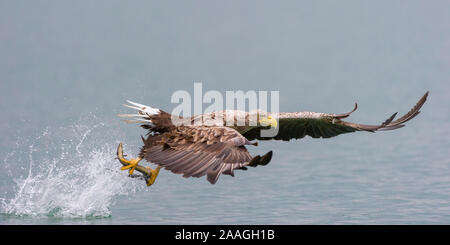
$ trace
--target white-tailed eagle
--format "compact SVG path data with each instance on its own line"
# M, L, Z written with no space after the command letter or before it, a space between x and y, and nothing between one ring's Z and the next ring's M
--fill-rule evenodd
M148 187L153 184L161 167L186 177L201 177L206 175L208 181L212 184L216 183L221 174L234 176L234 170L245 170L249 167L268 164L273 156L271 151L262 156L251 156L244 145L257 145L257 142L252 140L289 140L302 138L307 135L316 138L329 138L345 133L360 131L366 131L371 132L397 129L403 127L405 123L418 115L428 96L427 91L413 108L407 113L395 121L396 113L379 125L367 125L348 122L342 120L348 116L357 109L357 103L351 112L340 114L332 114L309 112L294 112L268 113L259 110L254 112L234 111L222 111L193 116L187 119L188 124L180 125L173 123L171 114L159 109L129 101L127 107L137 110L137 114L121 114L120 117L133 118L125 121L131 123L140 123L142 127L148 130L147 138L141 137L144 144L137 158L129 160L124 158L122 144L118 146L117 153L118 159L123 164L122 170L129 170L130 175L136 170L144 174ZM261 130L278 126L278 134L272 137L261 137ZM142 158L157 165L156 169L137 165ZM230 125L225 122L227 113L234 115L234 124ZM194 122L200 118L207 119L214 123L204 123L198 126ZM253 126L248 122L254 115L258 122ZM244 124L238 124L238 120L245 120Z

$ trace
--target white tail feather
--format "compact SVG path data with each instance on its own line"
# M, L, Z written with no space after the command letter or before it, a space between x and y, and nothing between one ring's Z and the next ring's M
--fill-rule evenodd
M123 106L133 109L137 110L139 114L118 114L119 117L126 118L131 118L134 120L123 120L124 122L129 123L135 123L152 124L152 122L149 117L157 114L160 113L160 110L155 108L127 100L127 102L131 105L125 104Z
M148 117L147 115L137 114L118 114L119 117L126 118L131 118L135 117L142 118Z
M141 108L129 105L125 104L123 104L123 106L133 109L139 110L140 112Z
M134 123L147 123L147 122L139 120L121 120L127 123L131 123L129 124ZM151 121L147 121L150 122L151 124Z
M153 108L149 106L144 105L134 102L127 100L128 103L132 105L123 105L125 106L134 109L138 110L138 111L146 114L150 116L152 115L156 115L156 114L160 113L160 110L155 108Z
M148 107L148 106L134 102L130 101L131 100L126 100L127 102L135 106L143 108L141 107Z
M123 121L125 121L129 123L150 123L151 125L152 121L151 120L137 119L131 120L127 119L123 119Z

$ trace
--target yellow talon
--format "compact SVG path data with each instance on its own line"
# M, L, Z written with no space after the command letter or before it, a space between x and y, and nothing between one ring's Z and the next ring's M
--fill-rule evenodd
M122 143L120 143L117 151L117 155L118 159L121 163L125 165L126 166L121 167L121 170L125 170L129 169L129 173L131 176L138 165L138 163L143 159L140 157L128 160L123 157L123 148Z
M138 164L141 159L142 161L142 158L134 158L136 159L126 160L127 159L122 159L122 161L129 164L129 165L121 167L121 170L125 170L129 169L129 174L132 175Z
M128 160L124 158L123 153L123 147L122 143L120 143L117 150L117 157L120 162L124 165L119 169L124 170L130 169L129 170L129 174L132 175L135 169L140 172L144 174L144 177L146 181L147 186L151 186L155 181L159 173L161 167L157 166L154 170L149 167L146 167L138 165L139 161L143 159L140 157Z

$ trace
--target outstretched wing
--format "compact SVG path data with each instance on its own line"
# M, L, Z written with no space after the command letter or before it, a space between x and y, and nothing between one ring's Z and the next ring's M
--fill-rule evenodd
M405 122L409 121L420 113L420 110L427 98L429 92L426 92L413 108L407 113L398 119L393 121L397 113L394 114L379 125L367 125L343 121L342 119L347 117L357 109L357 103L352 111L344 114L332 114L309 112L302 112L286 113L272 114L275 118L278 117L278 123L279 131L277 135L271 138L261 137L260 131L264 127L256 127L243 133L243 136L250 140L256 139L265 140L275 139L276 140L283 140L287 141L291 139L297 139L302 138L308 135L314 138L328 138L336 136L340 134L358 131L365 131L374 132L380 130L391 130L403 127Z
M246 169L246 166L266 165L271 159L272 151L262 157L260 156L252 157L244 145L251 144L248 140L233 129L225 127L199 126L195 127L191 126L180 126L162 134L151 135L144 139L144 145L141 150L141 157L177 174L183 174L183 177L199 177L207 175L207 180L214 185L222 173L234 176L234 169Z

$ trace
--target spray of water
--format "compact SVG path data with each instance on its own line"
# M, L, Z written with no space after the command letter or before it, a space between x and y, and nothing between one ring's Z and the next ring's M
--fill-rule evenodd
M7 154L2 166L7 171L4 171L13 182L4 197L0 198L1 206L1 213L13 215L49 216L56 217L111 217L111 208L118 196L129 195L141 190L145 190L142 180L130 178L122 171L118 170L119 166L115 156L115 151L118 140L113 137L119 137L113 129L101 122L93 123L96 119L89 118L81 123L75 123L71 126L54 129L45 129L38 136L31 139L19 140L16 150Z

